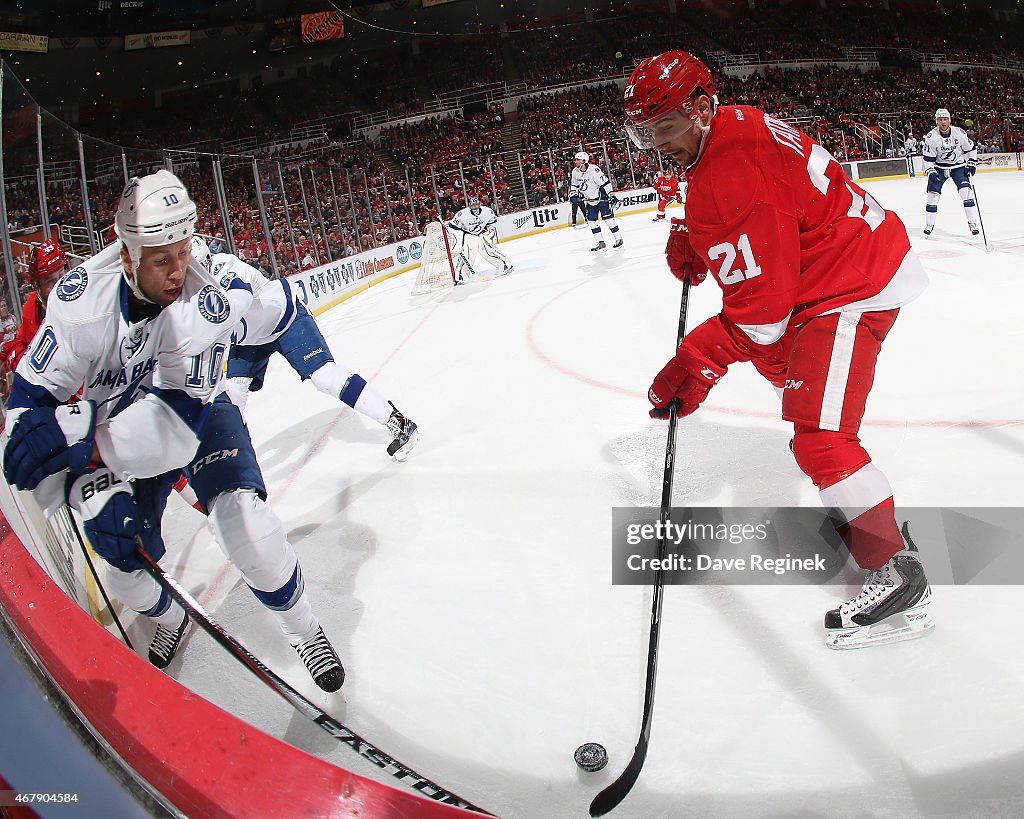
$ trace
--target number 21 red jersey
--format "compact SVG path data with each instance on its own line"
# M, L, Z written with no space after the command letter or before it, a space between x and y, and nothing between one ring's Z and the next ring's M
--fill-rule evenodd
M699 160L689 173L686 220L691 242L723 289L723 315L757 344L770 344L782 336L788 326L799 326L814 316L842 310L887 310L909 303L927 287L927 277L911 247L903 222L847 176L838 162L813 139L762 111L748 106L721 106L713 118Z

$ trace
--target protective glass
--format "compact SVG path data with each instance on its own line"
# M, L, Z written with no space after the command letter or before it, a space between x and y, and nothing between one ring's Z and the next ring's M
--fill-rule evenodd
M627 120L624 127L633 142L639 149L655 149L657 145L672 142L685 135L696 126L694 122L683 110L676 110L656 119L641 124L637 124Z

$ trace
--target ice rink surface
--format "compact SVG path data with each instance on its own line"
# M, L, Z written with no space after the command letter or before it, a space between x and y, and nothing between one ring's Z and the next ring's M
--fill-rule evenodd
M385 430L299 381L282 358L272 361L265 390L251 397L246 413L275 506L302 561L308 593L349 674L340 696L316 690L271 619L219 555L200 515L173 498L166 526L171 553L165 563L243 643L339 720L415 770L502 817L583 817L593 796L624 768L637 738L642 701L652 589L611 585L611 511L614 506L659 505L667 425L648 419L645 389L672 352L681 291L662 261L667 227L646 213L620 219L625 248L592 255L589 231L565 229L502 244L516 273L415 301L408 295L416 272L394 277L318 318L337 359L375 384L421 427L419 447L405 465L387 458ZM1006 817L1024 814L1024 641L1015 636L1022 589L1004 585L934 587L934 633L922 640L849 653L824 648L821 616L856 588L799 586L669 587L666 591L653 736L647 763L633 792L613 815L624 817ZM876 181L864 185L882 204L901 213L932 281L927 292L902 312L883 349L861 437L891 481L898 506L1016 506L1024 483L1024 321L1024 173L979 174L976 186L991 250L969 235L959 197L947 185L933 237L923 238L925 179ZM675 505L818 506L817 493L793 462L774 391L747 365L735 365L698 413L679 423ZM278 699L200 631L192 630L169 672L196 692L285 741L369 776L381 774ZM611 758L599 774L578 773L571 754L582 741L602 742ZM719 309L721 290L711 283L691 291L690 328ZM151 625L132 626L148 639Z

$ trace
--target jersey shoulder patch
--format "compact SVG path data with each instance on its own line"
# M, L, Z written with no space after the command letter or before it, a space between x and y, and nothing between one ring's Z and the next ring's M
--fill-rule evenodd
M206 285L200 292L197 299L198 309L203 318L213 324L223 323L230 315L230 305L220 289L213 285Z
M79 266L64 274L58 282L55 288L58 299L65 302L74 302L84 294L89 281L88 272L85 267Z

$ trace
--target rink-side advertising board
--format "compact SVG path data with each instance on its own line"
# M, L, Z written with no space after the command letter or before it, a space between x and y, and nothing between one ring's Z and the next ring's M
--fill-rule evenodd
M568 202L558 202L511 214L503 215L498 218L498 227L499 239L510 239L519 238L567 226L570 222L572 205ZM615 191L619 201L614 210L616 216L654 209L657 205L657 195L652 187L631 190Z
M287 280L299 300L313 315L322 312L372 285L417 267L422 256L423 236L362 252L350 257L289 276Z
M925 175L923 158L919 153L910 157L866 160L841 163L845 172L854 180L863 180L906 177L907 176L916 177ZM1022 170L1022 153L984 153L978 155L978 172L984 172L998 170Z
M321 313L373 285L419 266L424 250L424 236L419 236L370 250L289 276L287 280L296 294L297 299L313 314ZM521 238L541 232L568 226L571 212L570 202L561 202L499 217L497 226L499 241ZM614 211L616 216L651 210L657 207L657 195L652 187L615 192L619 202Z

